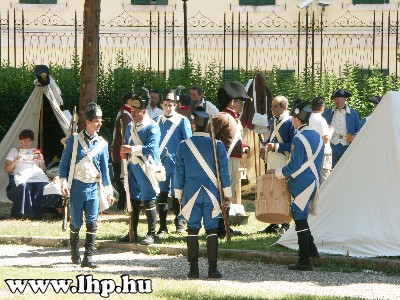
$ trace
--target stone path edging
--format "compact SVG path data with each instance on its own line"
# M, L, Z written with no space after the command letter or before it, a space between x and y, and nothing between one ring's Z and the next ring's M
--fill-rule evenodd
M322 255L321 257L312 261L314 267L319 267L333 265L342 265L346 267L357 267L362 269L389 272L398 271L400 268L400 260L393 260L382 258L359 258L329 255L326 256ZM297 254L277 252L248 250L228 249L223 249L219 248L219 257L225 259L249 261L258 261L275 264L285 265L296 262L298 258ZM153 244L148 246L135 243L121 243L109 240L98 240L96 242L98 247L105 249L110 248L145 253L171 255L175 256L182 255L186 255L187 250L185 246L160 244ZM42 237L32 236L32 237L0 235L0 243L23 244L32 246L53 247L69 247L69 239L64 238L46 237ZM206 248L200 248L200 255L206 258ZM85 242L81 240L82 247Z

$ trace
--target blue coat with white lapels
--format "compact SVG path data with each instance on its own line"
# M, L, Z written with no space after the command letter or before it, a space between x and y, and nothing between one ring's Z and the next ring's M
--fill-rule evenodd
M352 135L356 134L359 130L360 126L360 122L359 117L357 111L351 108L347 105L346 105L345 109L346 115L345 113L346 128L347 134L351 134ZM334 114L336 110L335 108L332 108L325 110L323 114L322 115L326 120L329 126L330 125L331 125L333 120Z
M181 142L177 150L176 158L175 181L175 194L178 199L182 199L182 203L183 207L181 213L183 217L188 221L191 216L193 206L197 199L200 199L200 194L205 195L203 198L205 198L212 202L213 206L212 213L212 218L220 217L221 210L219 204L220 200L219 193L217 188L216 171L213 151L212 140L208 133L200 132L194 132L191 138ZM225 197L231 197L230 178L228 167L228 159L225 147L222 142L216 140L216 145L219 164L221 183Z
M189 120L185 117L175 112L169 119L165 115L161 116L157 116L154 120L159 125L161 134L159 151L160 159L167 171L174 171L174 165L176 152L180 142L191 137L192 133L191 126Z
M278 178L289 177L290 175L290 189L293 199L292 208L295 220L302 219L302 217L307 218L308 214L308 211L311 200L316 199L313 195L318 192L320 181L320 172L323 158L324 146L320 135L309 126L300 127L298 134L293 138L291 156L289 163L281 168L276 169L275 173ZM313 213L312 209L316 203L311 203L310 212ZM298 211L301 218L296 218L296 211Z
M155 122L159 124L161 135L159 153L161 162L165 169L166 173L166 180L160 182L160 191L165 192L171 192L171 195L174 196L174 182L175 160L176 153L179 143L183 140L190 138L192 134L191 126L189 120L185 117L175 112L172 116L166 117L165 115L156 117Z
M127 127L125 134L125 142L130 145L133 146L130 158L129 171L129 182L131 194L131 198L134 200L154 200L159 192L159 186L155 176L155 170L159 161L159 157L158 153L160 137L160 130L158 124L145 115L144 120L140 123L131 122Z

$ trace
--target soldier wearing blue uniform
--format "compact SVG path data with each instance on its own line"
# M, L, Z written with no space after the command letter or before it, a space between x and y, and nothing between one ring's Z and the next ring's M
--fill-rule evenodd
M297 133L293 125L291 116L289 114L288 107L289 103L287 98L283 96L276 96L272 101L271 109L273 116L269 121L270 135L266 141L261 145L260 154L262 157L266 156L266 169L275 169L284 165L285 165L290 157L291 144L294 136ZM289 227L289 223L281 224L281 228L279 228L278 224L271 224L263 230L257 232L260 233L273 233L280 232L284 233Z
M218 220L221 216L221 211L213 148L213 142L209 134L205 132L209 120L209 116L202 107L194 109L193 136L189 139L181 142L178 147L176 155L175 186L175 194L182 206L181 214L187 220L188 232L187 244L188 250L188 260L190 264L189 278L199 278L198 260L199 250L198 234L201 228L201 224L202 218L207 236L207 251L209 267L208 272L208 278L221 278L222 276L217 268L218 248ZM216 153L218 158L221 182L225 199L223 209L225 209L230 205L231 197L230 178L228 168L228 160L224 144L220 141L216 141Z
M75 134L66 140L66 147L62 155L59 167L60 180L62 192L64 196L70 195L70 214L71 218L70 231L71 259L74 264L80 264L82 267L97 268L92 259L96 235L98 213L99 211L99 184L104 185L107 196L108 203L111 205L114 201L112 188L109 175L108 162L109 157L108 152L108 145L106 141L97 134L102 124L102 113L100 107L94 102L88 104L87 110L84 114L86 128L78 134ZM86 230L86 234L85 251L83 260L81 262L79 251L79 231L83 223L83 212L85 212Z
M178 217L180 210L180 206L174 192L174 183L175 161L176 151L178 146L181 141L190 138L192 135L192 130L189 120L185 117L175 112L177 99L174 90L168 90L165 94L161 106L165 115L155 117L154 121L159 125L161 134L159 151L160 159L166 171L166 181L159 182L160 188L160 192L158 196L159 219L160 227L157 236L162 239L168 232L167 225L168 204L167 203L169 191L171 193L173 208L175 216L174 221L177 233L184 233L185 231L183 220Z
M319 257L318 251L314 243L313 237L309 228L307 219L310 212L313 213L316 204L320 183L321 174L320 174L324 150L323 142L319 134L307 124L312 113L312 109L304 102L295 105L292 111L293 123L298 132L293 139L291 155L290 161L284 166L273 171L278 178L290 177L289 184L292 197L294 199L291 205L291 209L293 213L293 218L295 222L295 229L297 232L299 248L299 259L297 264L288 266L290 270L296 270L309 271L313 270L310 259L310 257Z
M120 153L123 158L130 154L129 172L129 183L133 214L132 227L134 241L138 241L137 229L139 218L140 201L143 201L146 212L148 227L148 231L142 243L148 245L154 243L157 216L156 207L156 198L159 191L159 185L156 176L157 166L159 162L159 157L158 152L160 140L160 130L158 124L149 118L146 109L148 104L148 100L141 99L137 94L133 100L131 105L132 121L128 126L125 132L124 143L121 147ZM129 232L128 235L118 240L124 242L129 242Z
M340 88L332 94L331 99L334 101L335 107L329 109L324 111L323 116L326 120L329 126L333 127L333 133L330 142L332 150L332 167L333 169L349 146L353 139L355 134L359 131L360 125L359 115L356 110L352 109L345 103L346 99L353 95L349 92Z

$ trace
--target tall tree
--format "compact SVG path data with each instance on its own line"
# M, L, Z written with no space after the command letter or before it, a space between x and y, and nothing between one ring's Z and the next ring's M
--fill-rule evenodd
M84 7L84 26L83 49L80 90L79 114L80 118L79 125L80 129L84 128L84 124L83 113L88 103L92 102L97 102L98 92L97 83L99 59L99 31L100 15L101 7L100 9L101 0L85 0Z

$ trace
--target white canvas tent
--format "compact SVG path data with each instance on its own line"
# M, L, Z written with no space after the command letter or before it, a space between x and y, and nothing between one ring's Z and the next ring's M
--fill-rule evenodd
M317 246L320 252L347 255L358 257L393 256L400 256L400 250L400 152L400 92L388 92L377 107L369 120L336 166L328 179L321 187L318 216L310 216L308 221ZM298 249L296 232L293 227L279 239L278 243L292 249Z
M51 108L64 134L67 135L69 130L69 121L60 109L60 106L63 102L61 96L61 92L54 80L50 77L50 84L46 86L35 85L35 87L31 95L16 119L1 142L0 145L0 160L1 166L3 166L7 155L11 148L17 147L21 146L18 137L20 132L24 129L32 129L35 134L35 140L32 147L37 147L39 138L38 137L41 111L43 106L43 99L48 99ZM8 201L6 194L6 188L8 184L8 175L3 168L0 172L0 201ZM53 128L49 128L45 130L56 130Z

